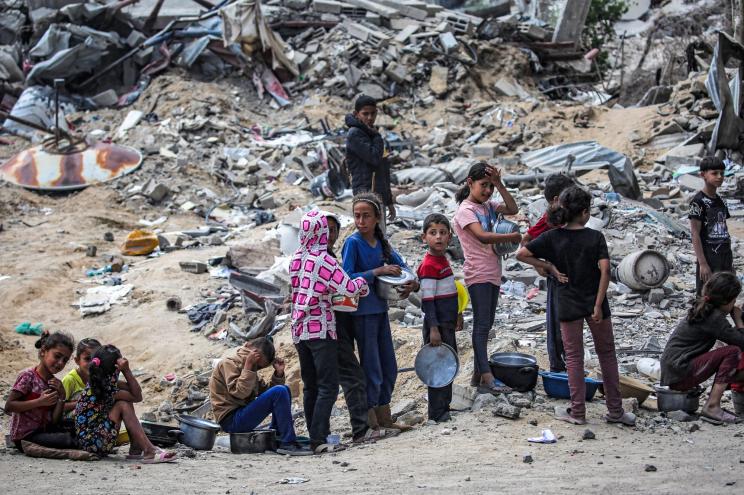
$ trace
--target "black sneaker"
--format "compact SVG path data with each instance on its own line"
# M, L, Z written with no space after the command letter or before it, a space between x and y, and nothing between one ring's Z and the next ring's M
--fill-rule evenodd
M297 443L286 443L288 444L283 444L275 451L279 454L293 456L308 456L313 455L313 451L309 447L301 445Z

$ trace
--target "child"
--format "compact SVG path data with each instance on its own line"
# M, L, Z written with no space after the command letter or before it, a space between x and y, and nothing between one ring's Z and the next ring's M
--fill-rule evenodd
M176 453L157 449L147 437L134 411L133 403L142 401L141 387L130 370L128 361L114 345L104 345L96 349L88 366L89 382L84 391L78 400L74 411L76 436L79 447L84 450L100 456L104 456L111 453L115 445L121 423L125 423L133 449L142 450L142 463L149 464L169 462L176 460ZM126 385L119 386L118 379L120 373L124 375ZM130 453L130 458L139 458L139 454Z
M714 156L707 156L702 159L700 165L700 174L705 183L704 188L694 196L691 202L688 216L690 220L693 247L697 260L696 285L696 294L700 295L704 283L708 281L713 273L724 271L733 272L733 259L730 236L727 228L726 221L730 216L727 206L716 191L723 183L725 166L722 160Z
M89 380L88 367L93 354L101 345L98 340L90 338L85 338L78 342L76 349L74 360L77 365L76 369L72 370L63 377L62 382L65 392L65 402L64 409L66 419L74 419L74 410L78 400L84 391Z
M423 339L425 344L437 346L445 343L457 351L455 332L462 329L462 317L458 309L458 295L453 272L445 253L451 239L451 228L446 216L437 213L426 216L423 226L423 239L429 248L417 271L421 286L422 307L424 314ZM428 416L431 421L442 422L450 420L449 408L452 398L452 384L439 388L428 387Z
M697 298L685 319L680 322L672 334L661 357L661 383L674 390L686 391L695 387L715 374L714 382L707 401L702 410L701 416L716 424L737 422L737 416L720 408L720 403L723 393L729 385L741 391L744 380L744 360L741 355L744 348L744 325L741 308L735 307L736 298L741 293L741 284L734 274L724 272L715 274L706 282L702 290L702 296ZM711 350L719 340L729 345ZM736 327L732 327L726 318L730 313Z
M487 345L489 334L494 322L502 275L501 259L493 250L493 244L504 242L518 242L522 239L520 233L508 234L494 234L490 230L499 213L508 214L515 214L519 211L516 203L502 182L500 171L483 162L478 162L470 168L466 182L456 195L456 200L459 204L454 220L454 227L461 244L465 258L463 267L466 285L470 296L474 318L472 338L474 353L474 372L470 385L477 386L479 393L509 393L511 389L495 378L491 372L488 360ZM504 204L498 203L491 200L495 188L503 198Z
M363 296L368 293L367 282L361 278L351 279L327 251L329 230L326 216L317 210L312 210L303 216L300 223L300 246L290 261L289 270L292 293L292 336L299 356L303 386L303 405L312 448L316 453L331 452L338 447L325 442L330 432L330 415L338 393L338 353L334 313L331 308L331 296L337 294L350 297Z
M400 431L381 428L372 429L368 422L368 413L366 391L366 380L364 372L355 353L353 323L351 315L347 312L335 311L338 352L338 373L339 383L343 391L349 413L352 430L352 442L357 443L379 440L397 435ZM328 254L335 259L334 246L338 239L340 230L340 221L334 214L323 212L327 219L329 228L328 249Z
M63 414L65 392L61 381L53 376L63 370L74 349L74 341L69 335L59 332L52 333L44 332L34 345L39 351L39 364L35 367L26 369L19 374L11 390L4 408L5 412L12 415L9 427L10 436L18 449L22 451L21 441L27 441L47 447L67 449L74 447L74 439L69 433L62 430L59 424Z
M352 189L355 195L364 192L376 192L382 199L384 205L389 212L389 220L394 221L396 214L391 189L391 178L390 165L385 157L385 144L382 137L374 125L377 115L377 103L374 98L364 95L360 95L355 102L354 112L346 116L345 122L349 129L346 140L346 146L347 166L351 175ZM381 218L381 227L385 232L385 214Z
M557 316L556 283L554 278L545 273L539 274L547 277L547 302L546 313L547 347L551 372L566 372L565 355L560 332L560 323ZM548 209L559 206L559 197L562 191L574 184L573 180L564 174L550 174L545 181L544 195L549 204ZM534 226L530 227L522 239L522 246L537 238L540 234L557 227L548 223L548 211L546 211Z
M560 194L560 206L549 213L549 223L563 226L546 232L519 250L517 259L541 269L555 277L558 283L556 296L563 344L565 348L571 407L556 407L556 418L574 424L586 424L583 334L583 320L587 321L592 334L602 373L608 413L604 418L608 423L620 423L631 426L635 424L635 415L623 411L619 385L619 375L609 308L606 293L610 280L610 261L605 239L601 232L584 227L590 217L591 195L579 187L571 186Z
M367 394L368 420L371 427L376 430L379 426L401 430L406 430L411 428L393 423L390 410L390 403L397 375L397 366L388 316L388 302L379 297L374 290L370 290L369 295L360 300L357 311L352 313L354 328L362 366L367 380ZM357 231L346 240L342 254L344 270L352 276L364 278L371 287L377 277L386 275L399 276L407 266L398 253L394 251L384 236L379 223L384 213L380 198L373 193L362 193L354 197L352 204L355 224ZM418 288L418 282L413 281L408 283L401 295L404 299Z
M312 451L298 444L294 428L291 410L291 398L289 389L285 384L285 364L283 360L275 357L275 348L267 338L259 338L248 342L239 348L236 352L220 360L212 373L209 386L212 409L216 420L224 431L231 433L249 432L259 426L268 415L272 415L271 428L276 430L280 440L280 446L277 452L286 455L311 455ZM258 377L257 371L273 364L274 371L269 386Z

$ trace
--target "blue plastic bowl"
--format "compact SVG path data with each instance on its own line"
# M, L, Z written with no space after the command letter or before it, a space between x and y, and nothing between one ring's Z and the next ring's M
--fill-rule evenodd
M543 371L540 371L539 374L542 378L544 390L548 396L555 398L570 399L570 393L567 374ZM604 382L591 378L585 377L586 389L586 400L591 401L596 393L598 388Z

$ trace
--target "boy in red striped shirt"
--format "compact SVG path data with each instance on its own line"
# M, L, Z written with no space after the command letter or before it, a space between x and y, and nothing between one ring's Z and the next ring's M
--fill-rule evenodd
M445 253L451 239L451 227L447 218L440 214L430 214L424 219L423 239L428 246L428 251L417 270L420 286L424 316L423 338L425 344L436 346L447 344L457 352L455 332L462 329L462 316L458 310L458 297L453 272ZM428 418L437 422L447 421L451 419L449 409L452 398L452 384L439 388L428 387Z

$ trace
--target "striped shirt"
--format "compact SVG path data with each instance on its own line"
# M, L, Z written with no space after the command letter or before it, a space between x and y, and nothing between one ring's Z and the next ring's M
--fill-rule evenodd
M433 255L427 252L416 272L420 280L422 303L426 327L438 326L444 323L453 323L457 321L458 313L458 302L457 289L452 269L446 257Z

